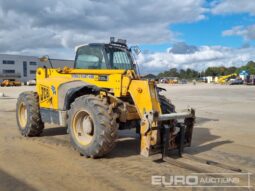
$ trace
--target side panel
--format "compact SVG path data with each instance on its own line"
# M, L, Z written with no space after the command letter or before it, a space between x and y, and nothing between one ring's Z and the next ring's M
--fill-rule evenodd
M68 89L71 87L76 87L83 86L89 84L96 87L109 89L116 97L120 97L122 94L122 75L126 72L123 70L94 70L72 69L50 69L38 68L36 78L37 82L36 89L39 95L40 101L40 107L45 108L52 109L56 109L63 108L62 106L65 98L65 94L68 93ZM69 82L74 82L76 83L62 87L61 88L62 84L69 84Z
M160 105L156 89L155 84L154 82L150 82L145 80L132 80L129 88L129 92L135 104L141 118L143 118L143 115L146 113L144 112L157 111L160 115L161 111Z
M61 126L67 126L67 111L61 111L48 109L42 108L41 107L40 112L42 120L44 123L57 124Z
M41 108L54 109L56 110L59 109L59 99L60 101L64 99L65 99L65 95L63 89L62 92L59 92L59 88L64 84L69 84L67 83L72 82L77 86L86 85L88 84L80 80L71 81L71 80L67 78L52 77L50 78L46 78L41 80L37 80L37 84L36 87L39 97L39 103Z

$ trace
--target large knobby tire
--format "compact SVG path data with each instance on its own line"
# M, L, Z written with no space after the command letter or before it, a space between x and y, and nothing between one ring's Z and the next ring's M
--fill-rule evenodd
M96 158L101 157L110 152L114 148L117 137L118 124L116 122L117 115L109 108L107 101L93 95L86 95L79 97L71 104L71 108L69 112L68 119L68 126L70 133L71 138L71 142L76 150L82 155L87 157Z
M42 122L39 107L39 100L38 96L36 92L28 91L29 92L24 92L19 95L16 106L16 117L19 131L20 131L23 136L27 136L31 137L35 136L39 136L42 132L44 128L44 123Z
M159 95L160 102L161 108L163 114L175 113L175 106L169 101L171 100L168 100L165 96L161 95Z

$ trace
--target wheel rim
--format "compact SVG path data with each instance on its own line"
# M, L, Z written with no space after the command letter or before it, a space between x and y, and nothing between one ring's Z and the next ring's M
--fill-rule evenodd
M27 123L27 110L26 106L24 102L22 102L19 107L19 111L18 109L19 113L18 111L19 120L21 128L25 128Z
M73 119L73 122L72 126L75 137L79 144L84 145L84 146L90 144L93 138L94 134L94 128L93 121L89 114L85 111L80 111L76 113Z

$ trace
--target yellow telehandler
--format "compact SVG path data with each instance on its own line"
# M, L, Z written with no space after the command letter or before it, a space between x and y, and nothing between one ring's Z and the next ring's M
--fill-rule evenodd
M230 79L234 79L238 76L237 75L236 73L233 73L228 75L222 76L219 77L217 83L219 84L223 84L221 85L226 84L227 84L227 83Z
M149 156L155 153L162 153L164 154L170 150L177 150L181 156L184 147L191 145L192 133L195 118L195 114L194 110L190 108L180 113L175 113L175 108L168 99L159 93L165 89L157 87L155 81L142 80L136 71L136 67L132 52L132 48L129 48L124 40L115 41L112 37L110 43L93 43L81 46L77 48L74 66L73 68L53 68L46 67L38 68L36 72L36 92L24 92L20 94L17 101L16 114L18 127L22 135L30 137L34 136L38 136L42 133L45 123L52 123L60 126L67 127L70 134L71 143L78 152L82 155L93 158L101 157L110 152L114 147L118 130L135 128L140 135L140 153L144 156ZM49 61L48 57L43 57L40 61Z

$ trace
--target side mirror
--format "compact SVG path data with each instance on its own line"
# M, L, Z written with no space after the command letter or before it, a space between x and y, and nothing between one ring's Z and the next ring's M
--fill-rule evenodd
M131 50L135 52L136 55L139 55L141 52L141 48L140 50L139 46L133 46L132 45Z
M41 56L43 57L39 58L40 62L46 63L49 62L52 69L53 67L52 62L51 61L49 57L50 56L44 55L46 56Z
M42 56L44 57L39 58L40 62L44 62L44 63L49 61L49 58L46 56Z

